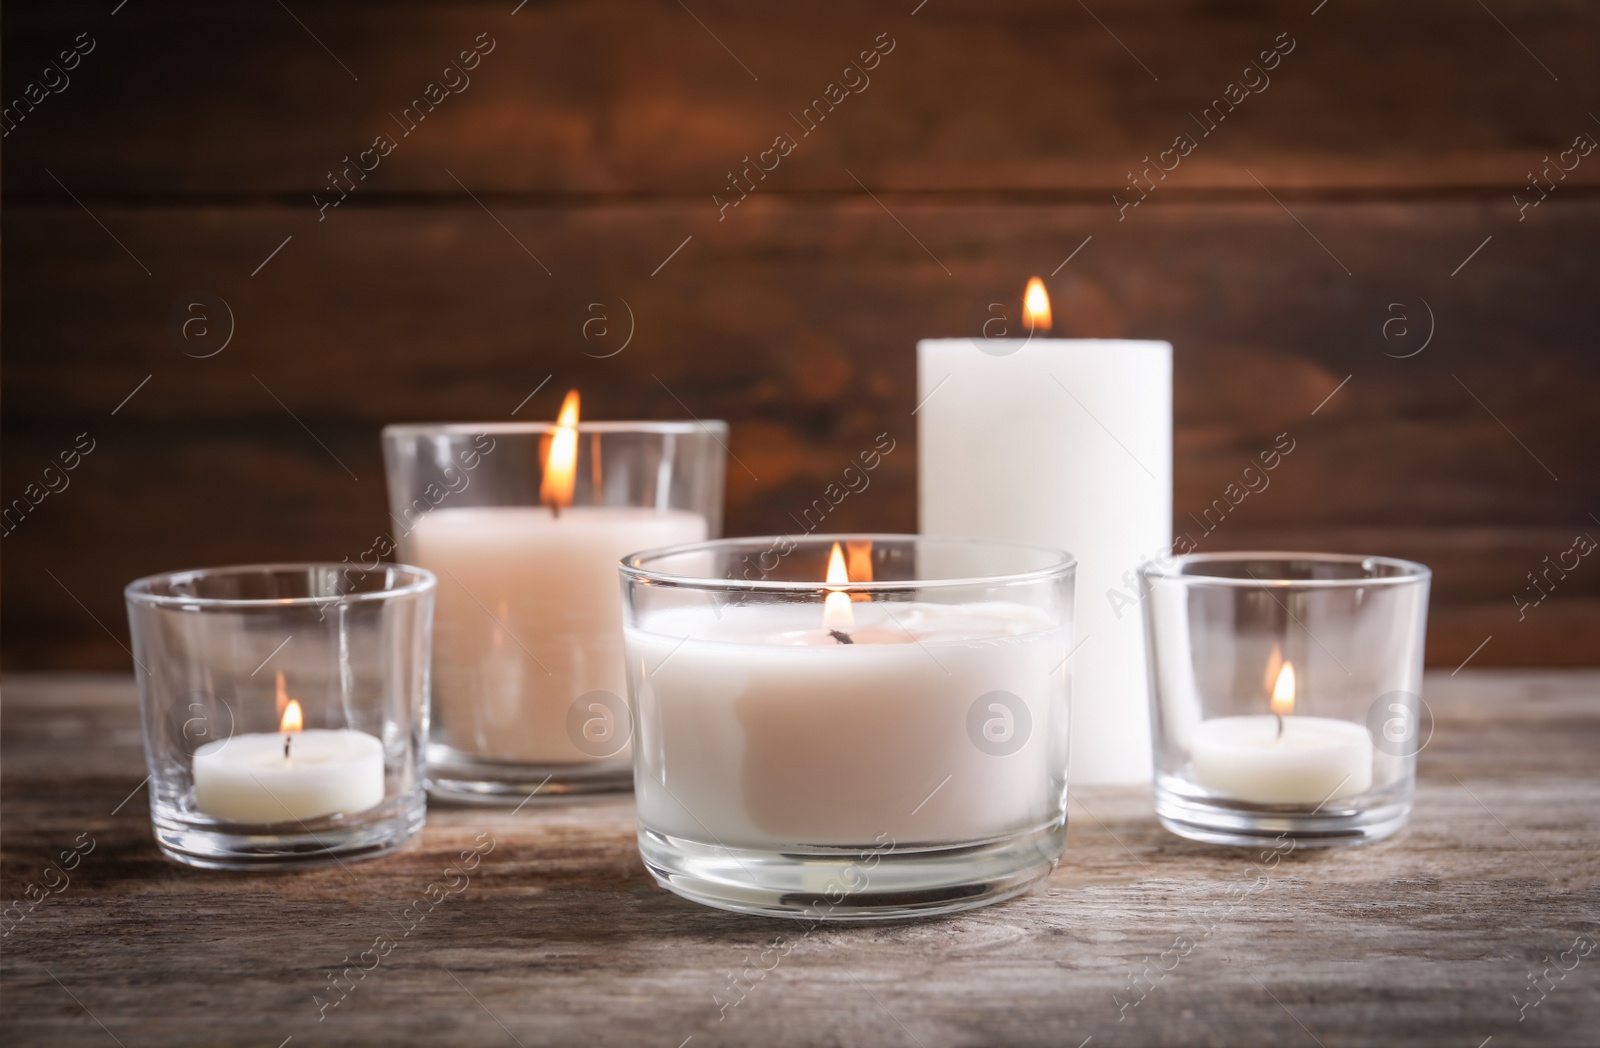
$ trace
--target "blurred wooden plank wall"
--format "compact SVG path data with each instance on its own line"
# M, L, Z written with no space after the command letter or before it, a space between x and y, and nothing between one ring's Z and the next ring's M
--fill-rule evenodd
M753 5L602 2L232 4L9 4L4 33L4 499L68 483L6 525L3 635L7 668L128 665L120 585L143 572L229 562L358 556L386 526L377 429L389 420L504 419L550 374L517 417L550 417L564 387L581 386L592 417L724 417L733 425L727 523L730 534L782 530L877 433L892 433L898 448L834 517L841 528L915 529L914 339L979 330L988 301L1015 301L1028 275L1047 274L1061 333L1168 338L1177 345L1177 529L1188 531L1256 453L1287 430L1297 450L1201 547L1323 548L1414 556L1436 568L1429 662L1482 665L1593 663L1600 652L1600 559L1549 574L1581 532L1600 537L1594 455L1600 444L1597 291L1600 159L1566 152L1579 134L1597 138L1596 8L1582 3L1166 2ZM780 134L794 145L724 218L712 197ZM182 305L200 294L224 299L235 320L225 350L221 316L183 328ZM70 474L43 471L90 440ZM1181 133L1194 140L1187 156L1161 155ZM625 301L636 319L631 343L620 346ZM359 153L388 134L389 155Z

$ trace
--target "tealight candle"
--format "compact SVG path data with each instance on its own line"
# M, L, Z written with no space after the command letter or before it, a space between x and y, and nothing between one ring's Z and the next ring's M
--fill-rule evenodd
M1307 847L1343 846L1386 838L1404 826L1412 806L1417 753L1427 741L1426 707L1421 699L1423 652L1430 571L1416 562L1364 555L1235 551L1155 559L1139 571L1148 629L1157 817L1173 833L1210 843L1252 846L1289 839Z
M1371 787L1374 748L1365 724L1320 717L1294 716L1295 680L1293 664L1285 661L1276 680L1271 705L1274 714L1221 717L1203 721L1194 728L1190 749L1196 783L1224 797L1257 804L1316 805L1364 793Z
M303 731L303 714L299 701L291 699L286 702L279 733L250 733L208 743L195 750L193 765L196 809L214 818L234 823L265 824L310 820L338 814L355 814L380 805L385 795L383 746L374 735L349 729ZM283 676L278 676L280 696L283 690Z
M174 572L136 580L125 589L136 666L145 739L152 826L161 853L178 862L209 869L263 869L353 862L388 854L412 838L424 825L426 802L419 758L427 728L426 704L434 576L405 565L355 566L347 562L245 566Z

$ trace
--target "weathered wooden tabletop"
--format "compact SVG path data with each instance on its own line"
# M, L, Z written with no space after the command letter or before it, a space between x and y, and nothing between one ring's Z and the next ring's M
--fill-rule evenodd
M1147 790L1081 790L1072 802L1068 850L1048 885L1017 901L955 917L877 926L806 926L705 910L655 887L637 858L630 798L505 812L435 807L419 843L378 862L285 875L205 873L164 862L151 839L133 684L119 677L28 677L5 682L1 810L4 826L0 1016L7 1045L300 1045L390 1042L463 1045L610 1044L1068 1045L1598 1045L1600 1038L1600 773L1600 672L1433 674L1425 692L1437 729L1421 756L1417 806L1409 827L1390 841L1358 849L1290 854L1260 884L1249 853L1174 838L1155 823ZM452 858L481 838L494 843L466 884L405 935L398 917L440 880ZM369 973L329 983L383 935L396 943Z

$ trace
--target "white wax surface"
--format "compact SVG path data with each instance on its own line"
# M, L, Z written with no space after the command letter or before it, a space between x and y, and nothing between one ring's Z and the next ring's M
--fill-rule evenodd
M1152 773L1144 626L1135 570L1143 561L1168 552L1172 536L1172 350L1168 342L1038 339L1028 342L990 343L980 339L941 339L918 343L919 527L925 535L1019 541L1064 549L1076 556L1076 635L1084 644L1073 659L1072 782L1103 783L1147 781Z
M1008 604L852 604L857 644L832 641L822 629L818 604L673 609L624 631L637 715L635 792L642 826L731 848L987 839L1058 818L1065 794L1068 630L1037 609ZM969 733L969 711L979 698L994 690L1015 694L1031 721L1025 733L996 721L995 738L1026 740L1006 756L980 750Z
M1355 796L1371 788L1374 749L1366 725L1336 719L1292 715L1284 718L1283 738L1277 739L1278 719L1270 715L1213 718L1199 723L1194 729L1190 751L1196 783L1226 797L1247 802L1265 804L1313 804Z
M437 574L432 682L435 735L458 750L480 757L548 763L590 762L598 759L578 748L566 733L569 707L578 697L599 689L625 698L618 563L625 554L649 548L704 540L708 535L705 517L685 511L622 507L568 507L557 517L543 507L442 508L422 516L403 543L405 559ZM611 759L626 760L626 748Z
M381 741L371 734L347 729L313 730L290 733L290 757L284 758L284 733L252 733L207 743L197 749L192 762L196 808L210 816L231 822L259 824L306 821L334 814L354 814L379 805L385 797L384 756Z

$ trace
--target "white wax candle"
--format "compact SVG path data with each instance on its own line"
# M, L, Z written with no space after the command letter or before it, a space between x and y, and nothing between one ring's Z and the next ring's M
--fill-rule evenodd
M1366 725L1328 718L1301 716L1284 716L1282 737L1278 736L1278 717L1267 715L1212 718L1195 725L1190 750L1195 782L1227 798L1258 804L1314 805L1362 794L1371 787L1374 749Z
M192 762L196 807L207 815L230 822L264 824L310 820L334 814L354 814L382 804L385 795L384 756L381 741L368 733L348 729L312 730L287 733L252 733L207 743L197 749ZM288 757L284 753L286 737L291 744Z
M918 346L919 493L920 529L924 534L1025 542L1065 549L1077 558L1076 636L1083 646L1073 658L1071 779L1076 783L1135 782L1151 777L1151 751L1144 629L1135 570L1142 561L1166 553L1171 545L1172 489L1172 348L1167 342L1046 339L1002 342L979 339L922 340Z
M1059 819L1064 793L1068 626L1057 626L1039 609L998 603L969 605L852 603L854 644L840 644L822 628L822 609L813 604L687 608L658 613L625 632L638 724L635 786L641 822L649 830L732 847L780 848L787 845L863 846L988 839ZM996 691L1016 696L1020 710L983 697ZM979 737L990 744L987 752L973 740L975 703Z
M446 508L423 515L402 543L402 557L438 576L434 621L432 714L440 737L451 747L479 757L547 763L589 762L597 758L579 748L567 734L567 717L572 701L594 690L626 697L621 640L621 600L617 567L624 554L650 548L705 540L708 526L704 516L686 511L641 508L573 506L555 515L545 507ZM612 759L626 759L625 748Z

